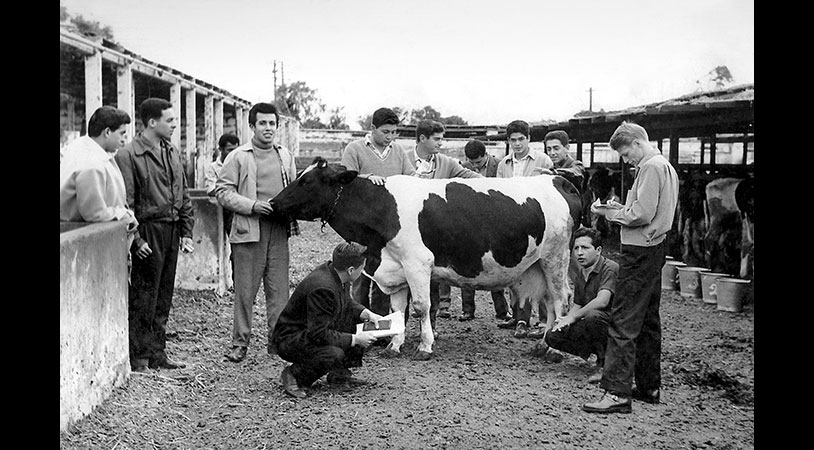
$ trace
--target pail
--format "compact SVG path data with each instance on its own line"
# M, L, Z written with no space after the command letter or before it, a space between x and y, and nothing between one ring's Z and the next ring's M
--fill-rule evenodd
M713 304L717 304L717 287L716 278L723 277L730 277L729 274L713 272L701 272L701 276L702 298L705 303Z
M686 267L686 264L679 261L667 260L662 269L661 288L664 290L678 290L678 278L677 267Z
M716 280L717 288L716 287L717 298L717 309L730 312L742 312L743 302L750 284L750 280L731 277L721 277Z
M701 291L701 280L700 273L708 271L710 270L708 269L697 267L677 267L679 278L680 292L681 296L699 299L702 298Z

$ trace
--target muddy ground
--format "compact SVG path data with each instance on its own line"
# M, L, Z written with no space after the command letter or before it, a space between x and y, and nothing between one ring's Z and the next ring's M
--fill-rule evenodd
M749 449L755 447L754 369L754 307L748 303L742 313L718 312L713 305L681 297L678 292L664 291L661 308L663 329L662 403L656 406L634 401L633 414L601 416L581 412L581 404L599 398L600 389L585 382L595 362L567 355L561 363L551 363L527 354L536 341L513 338L510 330L497 329L490 297L484 291L476 294L476 321L460 322L460 291L453 287L453 319L438 319L439 334L431 361L415 362L410 357L418 342L417 322L410 318L402 356L394 359L380 357L383 347L372 347L355 375L371 383L351 390L326 386L324 377L309 390L307 400L296 400L283 394L278 377L286 362L265 353L265 318L261 288L255 308L254 337L247 359L237 365L225 360L231 329L231 293L221 297L209 291L177 291L168 329L175 334L168 342L169 355L189 363L185 369L132 374L126 386L116 389L105 403L66 432L60 432L60 449L343 449L386 448L403 449L571 449ZM302 235L291 239L291 282L294 287L315 265L330 257L331 248L341 240L328 226L322 233L317 223L301 223Z

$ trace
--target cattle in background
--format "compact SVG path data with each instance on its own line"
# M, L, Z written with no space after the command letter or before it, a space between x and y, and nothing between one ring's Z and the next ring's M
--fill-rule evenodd
M706 266L714 271L727 273L745 278L751 278L753 274L754 216L753 189L753 179L727 177L714 180L706 185L706 197L707 231L704 239Z
M588 189L591 195L586 209L590 210L589 205L597 199L603 204L612 199L620 203L624 204L628 191L632 185L633 181L633 177L627 169L624 173L624 178L621 170L612 170L605 167L600 167L593 169L589 169L590 175L588 181ZM620 227L618 224L610 223L602 216L591 214L590 225L598 231L605 241L618 242Z
M676 236L680 237L681 249L680 260L690 266L701 267L706 267L705 237L707 230L707 219L705 206L706 198L706 185L710 182L711 176L695 171L684 174L680 181L676 230Z
M318 157L299 177L270 201L275 211L300 220L324 219L344 240L357 242L367 246L369 255L382 261L372 276L384 292L391 295L391 310L405 313L408 291L419 314L421 341L413 358L421 360L430 359L434 338L429 314L429 287L431 279L457 286L489 291L509 287L522 306L543 299L547 312L547 326L551 327L556 316L560 316L570 293L567 277L571 233L578 224L581 211L579 195L573 185L560 176L548 175L512 178L424 179L399 175L389 177L383 187ZM403 333L392 338L386 350L397 355L405 339Z

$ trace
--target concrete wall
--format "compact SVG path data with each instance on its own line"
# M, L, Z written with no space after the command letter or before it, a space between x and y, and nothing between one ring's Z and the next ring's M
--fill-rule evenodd
M85 416L110 395L113 389L124 384L130 374L128 351L127 253L125 237L125 225L122 221L88 224L60 223L60 429L64 430L70 425Z
M229 264L229 253L230 249L225 239L222 220L223 214L222 208L213 197L208 197L204 189L189 189L195 217L195 224L193 228L193 241L195 250L192 254L180 253L177 264L175 286L185 289L194 290L214 290L219 294L223 294L231 285L231 268Z

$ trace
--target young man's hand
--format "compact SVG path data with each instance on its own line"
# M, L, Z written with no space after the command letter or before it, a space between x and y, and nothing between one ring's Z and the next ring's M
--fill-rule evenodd
M377 337L372 334L372 332L367 332L363 331L355 334L354 339L355 343L363 348L367 348L374 342L378 339Z

